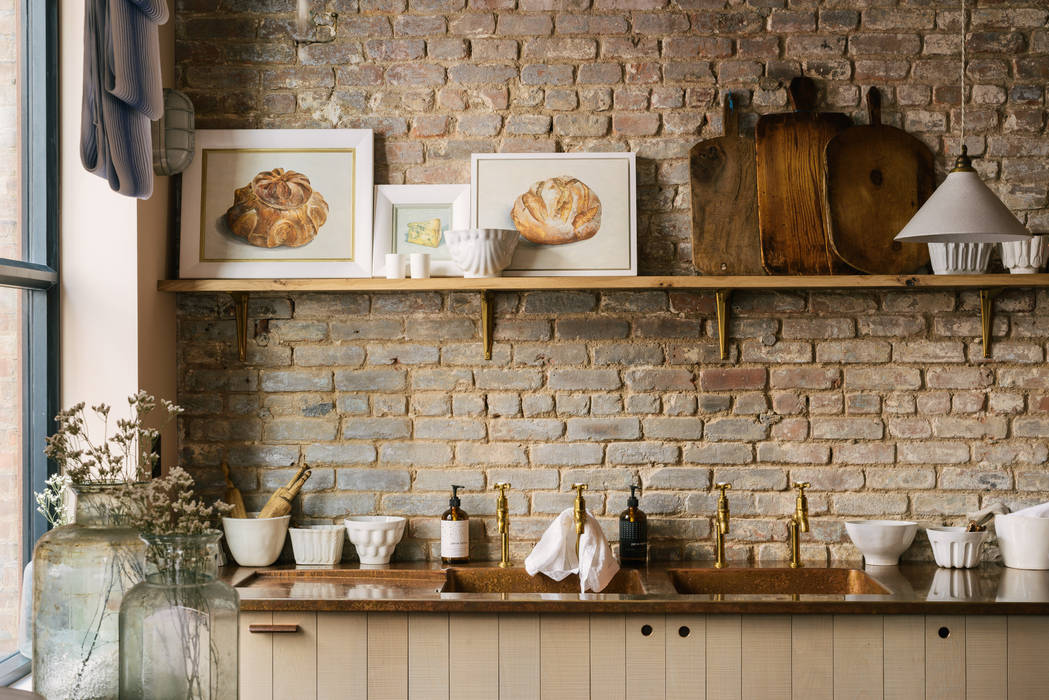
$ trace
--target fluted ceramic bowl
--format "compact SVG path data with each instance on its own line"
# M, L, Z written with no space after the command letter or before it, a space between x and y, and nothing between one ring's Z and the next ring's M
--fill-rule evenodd
M1013 274L1029 274L1039 272L1049 260L1049 234L1036 234L1027 240L1001 243L1002 264Z
M952 242L948 243L928 243L932 269L935 274L978 274L986 272L990 261L990 256L995 244L991 243Z
M931 545L936 563L941 568L974 568L980 564L984 544L988 535L987 531L970 532L964 527L928 527L926 533Z
M388 564L395 547L401 539L405 530L406 518L398 516L352 516L343 520L349 538L356 548L361 565Z
M340 561L346 536L344 525L314 525L300 528L290 528L289 532L296 564L301 565L324 566L334 565Z
M444 236L451 258L463 272L465 278L479 278L498 277L510 263L520 237L519 231L509 229L464 229L445 231Z

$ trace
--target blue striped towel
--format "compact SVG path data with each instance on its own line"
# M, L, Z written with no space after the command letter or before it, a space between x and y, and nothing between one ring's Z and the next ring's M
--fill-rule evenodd
M152 194L153 182L150 122L163 114L163 97L159 49L158 26L168 20L167 0L86 0L85 17L84 74L81 135L81 158L86 169L108 180L111 189L127 196L147 198Z

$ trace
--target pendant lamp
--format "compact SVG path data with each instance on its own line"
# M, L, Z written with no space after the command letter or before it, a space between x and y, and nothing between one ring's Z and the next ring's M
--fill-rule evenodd
M944 181L895 238L894 240L921 243L991 243L1027 240L1032 236L1017 218L982 180L973 167L965 145L965 110L966 34L967 20L965 0L961 0L962 17L961 84L961 154Z

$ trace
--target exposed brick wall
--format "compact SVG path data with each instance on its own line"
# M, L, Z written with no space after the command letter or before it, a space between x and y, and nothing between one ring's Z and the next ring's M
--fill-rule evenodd
M959 2L951 0L481 0L311 0L318 19L301 42L293 38L293 0L178 0L176 16L179 82L195 101L201 128L367 127L378 133L376 183L466 183L471 152L510 151L634 150L638 153L640 266L642 273L691 273L687 150L697 139L721 135L720 96L728 90L741 96L751 129L758 113L786 111L788 78L804 72L821 83L823 109L847 112L866 124L861 98L867 86L879 85L885 96L884 120L913 132L939 155L940 165L952 161L959 147ZM1034 230L1048 231L1045 90L1049 77L1049 8L1043 0L971 0L969 146L981 173Z
M646 489L641 506L651 514L658 557L709 557L714 481L732 481L729 550L733 559L785 557L791 481L811 481L812 533L804 536L806 558L839 561L855 556L841 523L844 516L906 518L938 523L998 500L1014 505L1049 499L1049 370L1044 363L1049 331L1049 292L1017 291L998 297L993 360L981 361L978 298L973 292L737 293L732 302L731 359L719 362L710 294L647 292L499 294L493 361L484 362L477 338L479 303L476 293L298 295L252 298L251 318L268 320L268 329L257 325L246 364L236 361L232 307L226 295L179 295L180 403L185 406L183 458L210 487L218 487L221 456L227 456L251 509L289 477L301 443L314 472L296 515L323 522L350 513L406 514L412 522L399 558L435 557L439 513L446 509L449 483L465 484L464 508L475 516L474 553L496 559L493 483L510 480L514 550L519 560L558 511L571 505L571 482L589 482L588 503L614 538L628 483L639 472ZM909 556L928 556L923 537Z
M972 293L736 294L732 363L719 363L712 338L709 295L634 292L501 295L495 360L482 362L476 336L477 295L300 295L253 300L253 317L272 320L250 344L248 364L235 360L231 309L225 296L180 297L180 401L190 409L182 423L184 459L213 487L223 453L254 504L283 480L301 442L316 470L302 506L309 517L334 518L349 512L408 513L413 523L399 557L430 557L450 482L467 484L466 509L476 514L475 553L493 558L490 484L510 479L515 549L522 556L556 511L570 503L567 486L576 479L591 483L590 503L611 527L633 472L641 472L661 556L708 556L712 479L734 481L732 556L762 558L784 556L790 480L812 480L813 533L805 538L807 557L851 557L840 516L954 517L990 499L1025 502L1048 498L1049 372L1043 365L1049 330L1049 297L1021 291L1000 298L995 362L979 361L977 298ZM293 38L292 0L177 0L178 81L196 103L203 128L368 127L377 131L376 183L467 182L471 152L627 150L638 151L640 271L691 274L687 150L697 139L721 135L720 105L725 91L741 95L749 131L759 114L787 110L786 81L801 72L818 79L823 109L849 112L863 124L862 93L876 84L885 96L885 121L905 127L934 148L942 167L959 150L958 3L954 0L334 0L312 3L316 19L305 37ZM973 0L967 142L982 175L1035 231L1049 231L1045 91L1049 70L1049 9L1042 0Z

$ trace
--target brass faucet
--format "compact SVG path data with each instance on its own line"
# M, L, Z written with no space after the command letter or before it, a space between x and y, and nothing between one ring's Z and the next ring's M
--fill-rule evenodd
M725 565L724 542L724 535L729 533L730 523L730 516L729 507L726 494L726 490L731 489L731 484L718 482L715 487L721 490L717 506L715 533L715 568L723 568Z
M586 520L586 504L582 492L588 488L587 484L579 483L573 483L572 488L576 490L576 495L573 513L575 525L576 537L575 551L578 558L581 535L584 533Z
M495 488L499 490L499 495L497 501L497 517L498 531L501 537L501 558L499 566L502 568L507 568L511 566L510 558L509 539L509 510L508 501L506 495L506 490L511 487L510 483L501 482L494 484Z
M796 482L794 486L798 491L794 513L789 522L791 555L790 568L799 568L803 566L800 556L800 533L809 531L808 510L807 498L804 490L810 486L809 482Z

